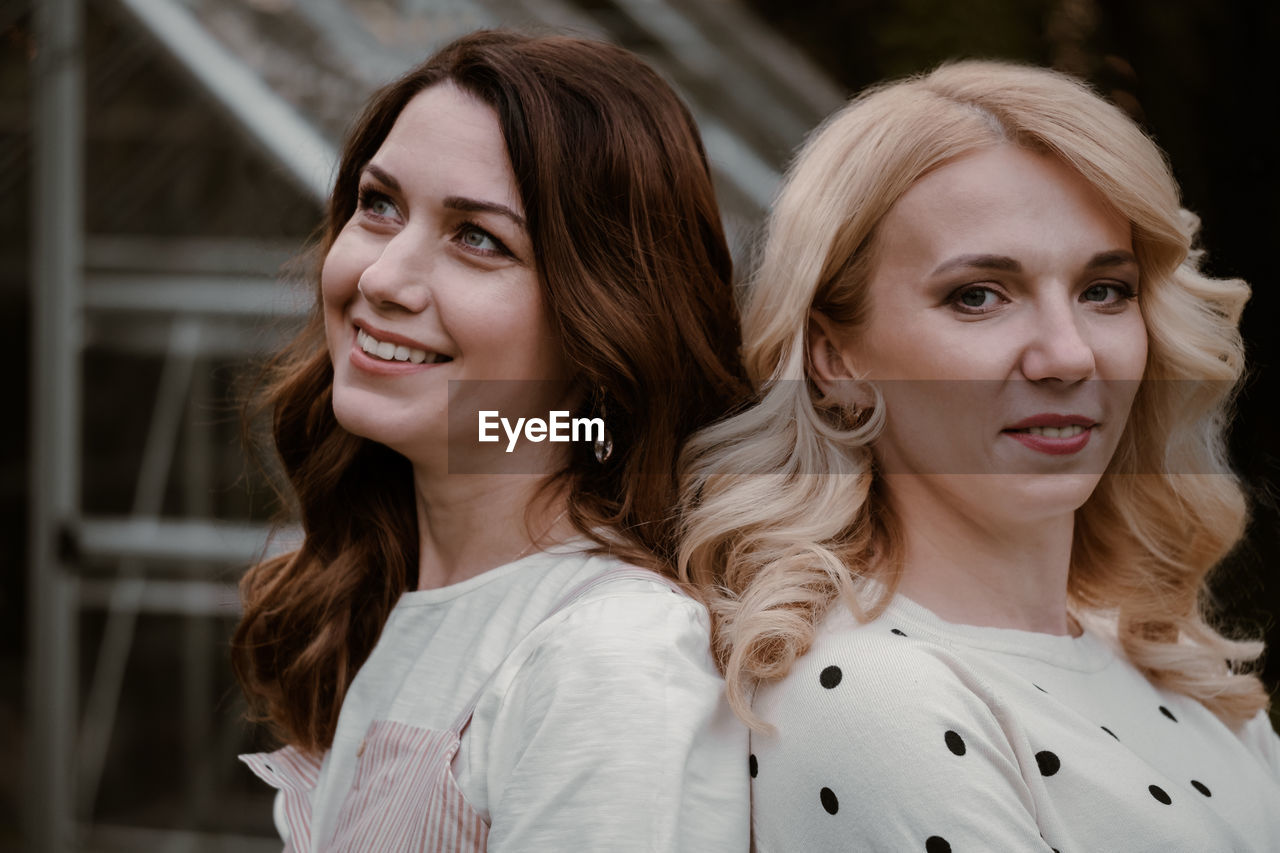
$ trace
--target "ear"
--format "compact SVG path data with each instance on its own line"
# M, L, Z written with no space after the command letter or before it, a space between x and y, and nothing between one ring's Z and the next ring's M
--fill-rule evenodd
M845 406L857 406L859 402L856 398L855 387L859 376L838 334L839 326L818 310L810 310L808 329L808 349L810 376L826 397L832 401Z

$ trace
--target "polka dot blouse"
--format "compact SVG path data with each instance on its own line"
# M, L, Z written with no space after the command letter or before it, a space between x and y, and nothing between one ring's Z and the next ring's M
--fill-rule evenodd
M863 625L838 606L820 628L813 647L784 680L761 688L754 709L777 729L773 735L754 735L748 769L752 779L755 841L759 853L790 851L896 851L900 853L972 853L976 851L1160 851L1233 851L1239 853L1280 851L1280 742L1263 714L1235 733L1194 700L1153 686L1117 652L1098 629L1077 638L948 624L900 595L879 619Z

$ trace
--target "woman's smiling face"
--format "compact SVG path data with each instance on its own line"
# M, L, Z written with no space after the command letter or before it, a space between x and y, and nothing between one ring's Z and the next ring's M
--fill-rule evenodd
M1139 273L1129 224L1080 174L1048 155L1003 145L963 156L925 175L898 200L876 230L867 320L857 329L839 329L820 319L832 348L814 346L814 365L875 382L886 403L886 425L873 450L893 494L895 474L935 475L929 480L965 512L1028 519L1074 510L1088 498L1115 450L1146 363L1147 337L1138 299Z
M333 404L337 420L351 432L390 446L415 461L436 457L447 444L449 403L481 384L449 386L454 380L521 380L505 384L514 407L547 410L557 404L546 389L562 387L568 370L544 308L531 237L495 111L447 81L417 94L403 109L386 139L361 174L358 206L325 257L321 279L326 336L334 371Z

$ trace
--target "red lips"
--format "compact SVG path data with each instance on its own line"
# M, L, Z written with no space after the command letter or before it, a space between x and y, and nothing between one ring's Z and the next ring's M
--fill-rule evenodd
M1003 433L1031 449L1050 455L1067 455L1079 452L1086 446L1097 424L1093 419L1081 415L1067 414L1042 413L1024 419L1006 428ZM1045 429L1070 433L1063 435L1047 435L1031 430Z

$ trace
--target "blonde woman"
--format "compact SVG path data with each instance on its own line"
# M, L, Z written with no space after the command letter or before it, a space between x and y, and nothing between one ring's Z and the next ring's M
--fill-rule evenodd
M805 145L778 198L745 315L745 360L762 393L758 406L705 431L691 444L682 571L715 593L716 649L736 709L755 728L750 766L758 850L973 851L1280 850L1280 743L1268 723L1263 685L1244 670L1263 648L1219 635L1206 614L1205 577L1241 537L1247 514L1241 487L1226 464L1223 428L1243 363L1237 322L1249 292L1245 283L1210 279L1197 270L1196 218L1185 211L1161 151L1125 115L1071 78L1042 69L964 61L867 92L831 118Z

